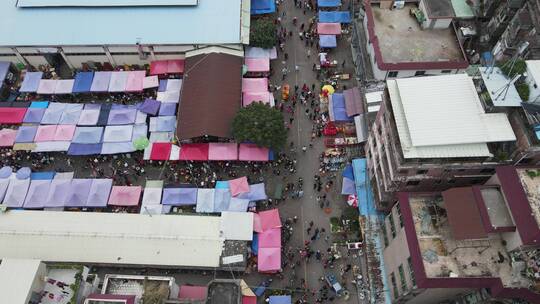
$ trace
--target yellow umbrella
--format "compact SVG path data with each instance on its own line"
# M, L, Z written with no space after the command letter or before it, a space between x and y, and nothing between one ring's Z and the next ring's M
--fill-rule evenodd
M330 95L334 93L335 91L334 87L330 85L324 85L322 88L323 91L328 91L326 92Z

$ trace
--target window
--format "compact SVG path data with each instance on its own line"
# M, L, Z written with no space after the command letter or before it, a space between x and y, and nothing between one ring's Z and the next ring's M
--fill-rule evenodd
M452 72L451 70L442 70L441 73L446 74L448 74Z
M417 175L420 175L428 173L428 170L424 169L420 169L422 170L417 170Z
M396 211L398 215L398 219L399 221L400 227L403 227L403 222L401 210L399 202L397 205L396 203Z
M416 287L416 282L413 268L412 263L411 257L408 257L407 260L410 276L413 287Z
M397 71L391 71L389 72L388 73L388 78L395 78L397 77L399 72Z
M390 222L390 227L392 238L395 238L396 236L396 228L394 220L393 215L391 212L388 216L389 224Z
M426 74L426 71L416 71L415 76L422 76Z
M386 227L385 223L383 221L383 224L381 226L381 231L383 235L383 239L385 247L386 248L389 244L389 242L387 234Z
M397 287L395 275L393 272L390 275L391 283L393 288L394 298L398 299L399 293Z
M405 277L404 269L402 263L400 266L399 264L398 270L400 279L401 289L403 292L407 291L407 285Z
M409 186L415 186L420 184L420 181L414 181L410 180L412 181L408 181L406 185Z

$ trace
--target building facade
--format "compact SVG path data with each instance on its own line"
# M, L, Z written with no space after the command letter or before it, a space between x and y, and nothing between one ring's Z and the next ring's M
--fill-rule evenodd
M440 303L446 301L454 303L458 299L475 299L477 303L487 303L487 299L518 299L536 303L540 300L540 286L534 268L538 258L540 236L538 206L538 190L539 180L536 175L538 168L517 168L510 166L497 167L496 173L485 184L478 186L453 188L442 192L424 193L400 192L398 202L385 219L383 227L385 271L394 303Z

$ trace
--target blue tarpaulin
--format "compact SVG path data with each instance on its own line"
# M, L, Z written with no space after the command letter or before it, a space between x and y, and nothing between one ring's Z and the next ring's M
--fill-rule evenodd
M80 72L76 74L73 88L72 92L75 93L86 93L91 91L92 82L93 82L94 73L92 72Z
M49 180L53 179L56 173L57 172L51 171L47 171L49 172L32 172L30 178L33 180Z
M353 169L351 164L350 164L346 166L342 174L343 177L346 177L352 180L354 180L354 174Z
M275 0L251 0L251 14L253 15L274 13L276 10Z
M31 102L30 108L44 108L44 109L48 107L49 105L49 101L35 101Z
M331 95L331 96L333 115L333 120L336 121L351 121L352 119L347 116L344 95L340 93L335 93Z
M89 144L71 143L67 153L69 155L92 155L101 154L102 147L102 143L94 144Z
M279 296L270 296L269 299L269 304L290 304L292 303L291 296L289 295L283 295Z
M321 7L337 7L341 5L341 0L318 0L318 6Z
M352 163L355 179L356 191L358 199L359 210L361 215L365 216L372 215L377 215L377 210L376 212L373 194L369 180L367 169L367 162L365 158L361 158L359 159L353 159Z
M319 22L324 23L350 23L351 19L350 12L346 11L319 11L318 14Z
M253 235L251 247L253 254L256 255L258 254L258 243L259 243L258 239L258 235L259 234L255 233Z
M325 48L333 48L337 47L337 42L336 35L319 35L319 43L320 47Z

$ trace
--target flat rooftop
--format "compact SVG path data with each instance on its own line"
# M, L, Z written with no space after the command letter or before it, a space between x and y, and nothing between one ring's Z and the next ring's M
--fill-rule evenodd
M519 287L528 288L531 281L514 272L510 263L510 258L500 237L494 234L485 239L477 240L457 240L453 238L451 229L449 224L444 200L441 195L410 194L409 200L415 228L427 278L443 278L447 277L464 278L499 277L505 287Z
M531 207L533 215L539 227L540 225L540 176L535 175L534 177L532 171L535 174L540 174L540 170L528 169L516 169L519 178Z
M17 0L2 0L0 4L0 46L47 46L82 45L133 45L138 42L142 44L237 44L242 42L242 4L248 2L241 0L204 0L195 5L159 6L165 1L158 1L156 5L141 6L137 4L143 1L123 1L123 6L93 7L17 7ZM85 0L69 0L73 2L89 3ZM58 1L40 1L44 4L60 2ZM22 2L31 4L37 2L27 0ZM145 0L146 5L151 3Z
M373 13L374 27L375 33L378 37L380 50L385 63L416 62L459 61L464 60L462 52L458 43L456 35L452 27L444 29L422 30L419 24L414 17L410 15L410 9L417 6L413 4L408 4L402 9L382 9L377 5L371 5Z

